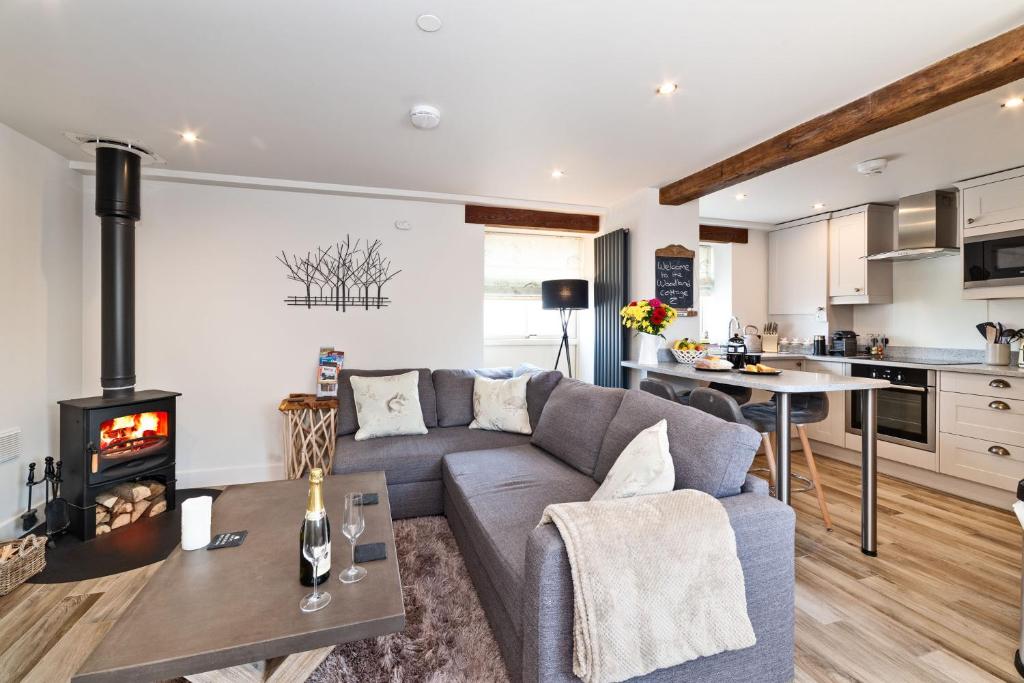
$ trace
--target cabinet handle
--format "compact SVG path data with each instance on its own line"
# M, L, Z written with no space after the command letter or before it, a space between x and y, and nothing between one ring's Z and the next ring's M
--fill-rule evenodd
M1011 455L1009 451L1005 448L997 445L993 445L988 448L988 452L994 455L1006 457Z
M975 219L973 218L968 218L967 221L968 224L973 224L975 221Z
M993 388L1006 389L1011 387L1010 383L1005 380L1001 379L995 379L989 382L989 386Z
M990 408L1003 411L1010 410L1010 406L1005 402L998 400L996 400L989 403L988 406Z
M854 290L856 292L861 292L862 290L863 289L859 287L855 287Z

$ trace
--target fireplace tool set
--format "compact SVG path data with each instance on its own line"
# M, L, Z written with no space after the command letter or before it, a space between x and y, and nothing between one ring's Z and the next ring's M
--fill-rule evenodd
M54 458L49 456L44 459L44 474L42 479L36 481L36 463L30 463L28 478L26 484L28 488L28 507L22 518L23 531L31 531L38 523L37 513L32 504L32 492L36 485L44 485L45 497L44 513L46 518L45 529L48 547L54 547L53 537L66 531L70 524L67 500L60 496L60 488L62 481L61 471L62 467L62 462L54 463Z

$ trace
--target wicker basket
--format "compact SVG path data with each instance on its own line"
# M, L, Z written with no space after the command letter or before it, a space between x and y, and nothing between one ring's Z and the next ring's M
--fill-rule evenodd
M684 350L671 349L672 354L678 363L693 365L698 358L702 358L707 354L706 350L690 350L682 351Z
M0 557L7 555L8 559L0 564L0 596L6 595L30 578L44 569L46 564L45 552L46 548L46 537L30 535L23 539L8 542L0 543ZM7 548L13 548L13 553Z

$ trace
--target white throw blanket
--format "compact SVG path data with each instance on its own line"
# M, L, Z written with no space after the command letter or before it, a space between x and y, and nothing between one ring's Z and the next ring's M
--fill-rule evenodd
M541 523L555 523L566 546L571 567L574 591L574 673L587 683L618 682L701 657L752 646L757 642L747 614L743 573L736 552L735 537L725 509L717 499L697 490L680 490L669 493L611 500L556 504L546 507Z

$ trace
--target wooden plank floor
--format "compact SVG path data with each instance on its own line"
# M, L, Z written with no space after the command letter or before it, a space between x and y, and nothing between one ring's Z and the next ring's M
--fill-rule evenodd
M1012 662L1018 633L1021 530L1012 514L881 476L879 488L879 558L868 558L859 551L859 470L820 456L819 464L836 530L829 534L823 529L813 493L793 494L797 515L797 681L926 681L953 682L1018 680ZM153 565L116 576L62 585L26 585L0 600L0 681L66 681L157 567ZM801 454L794 454L794 470L804 472Z

